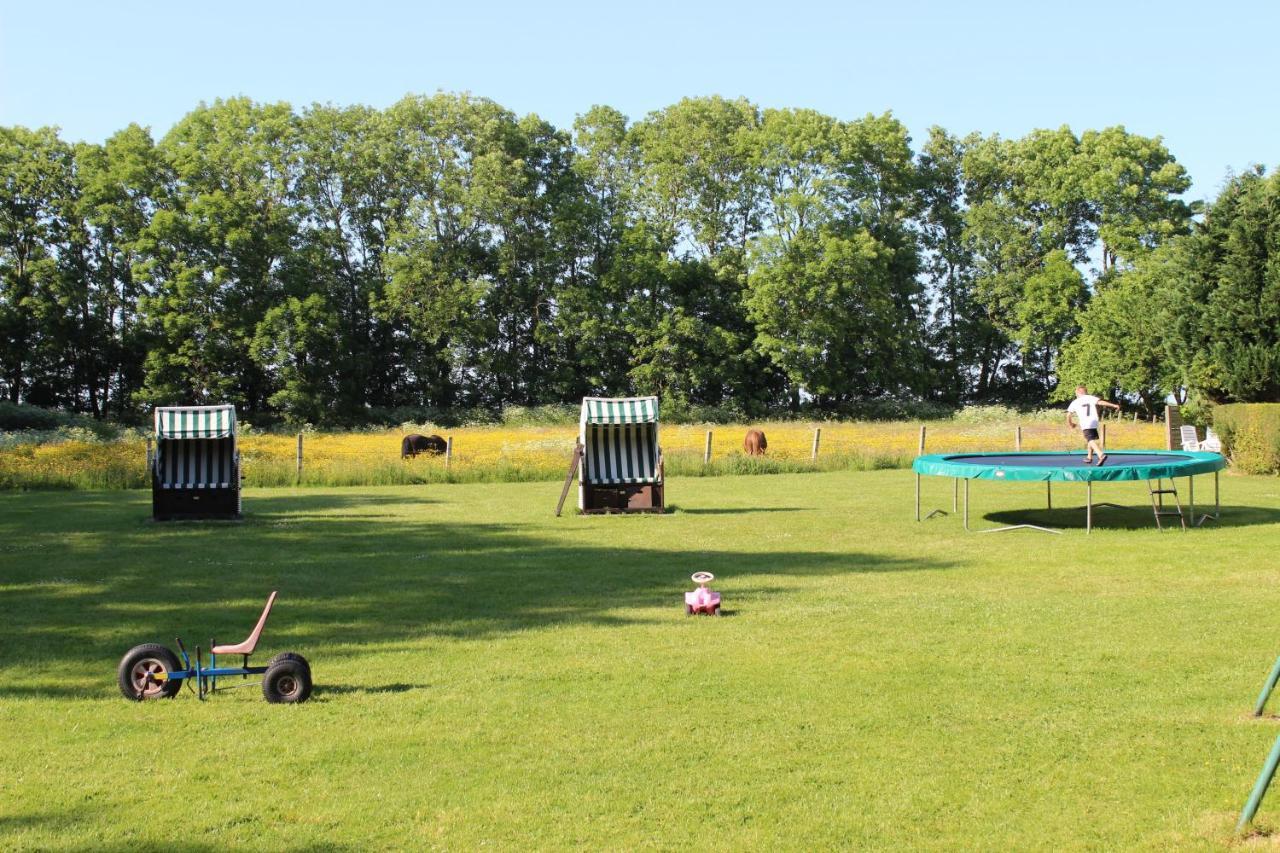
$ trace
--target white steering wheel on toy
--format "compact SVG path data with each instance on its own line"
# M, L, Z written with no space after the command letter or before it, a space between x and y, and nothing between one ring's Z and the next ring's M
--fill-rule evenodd
M714 580L714 576L712 573L704 571L694 572L691 578L694 582L703 585Z

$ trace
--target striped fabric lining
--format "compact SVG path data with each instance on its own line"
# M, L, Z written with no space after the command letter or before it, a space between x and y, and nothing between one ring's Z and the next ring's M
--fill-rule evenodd
M658 422L658 400L656 396L633 398L584 398L581 419L582 424L623 424L654 423Z
M228 488L239 485L236 481L234 440L229 438L211 439L158 440L157 445L156 471L162 488Z
M225 438L235 434L235 408L230 405L213 406L175 407L160 407L155 410L155 429L157 439L194 438Z
M658 464L657 424L652 423L616 425L593 425L585 428L585 448L582 479L585 483L601 484L658 483Z

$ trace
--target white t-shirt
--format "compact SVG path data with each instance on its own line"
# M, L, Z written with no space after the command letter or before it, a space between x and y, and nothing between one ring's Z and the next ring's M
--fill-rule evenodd
M1099 398L1091 395L1083 395L1075 398L1070 404L1067 411L1076 415L1080 430L1097 429L1099 425L1099 410L1098 406Z

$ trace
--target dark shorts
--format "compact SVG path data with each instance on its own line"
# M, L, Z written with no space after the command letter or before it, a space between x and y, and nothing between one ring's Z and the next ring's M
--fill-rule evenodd
M1099 440L1099 431L1095 428L1082 429L1084 437L1086 441Z

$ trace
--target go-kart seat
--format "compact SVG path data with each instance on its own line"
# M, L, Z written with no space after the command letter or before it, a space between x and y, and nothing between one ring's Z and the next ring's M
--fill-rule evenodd
M213 646L210 650L213 655L251 655L255 649L277 596L277 591L272 591L257 623L248 637L239 644L231 645L221 645Z

